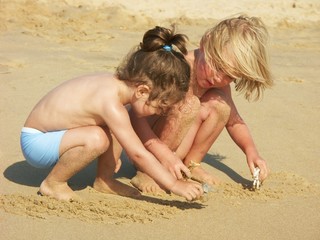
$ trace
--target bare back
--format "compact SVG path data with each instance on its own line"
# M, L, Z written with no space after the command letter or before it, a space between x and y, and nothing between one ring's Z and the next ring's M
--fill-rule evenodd
M105 120L108 116L102 116L106 112L103 110L109 107L127 104L126 100L120 100L120 91L123 82L116 79L112 74L105 73L103 74L96 74L79 77L65 82L55 88L42 98L32 111L26 121L25 126L37 129L44 132L56 130L69 129L84 126L90 126L95 125L104 126L106 125Z

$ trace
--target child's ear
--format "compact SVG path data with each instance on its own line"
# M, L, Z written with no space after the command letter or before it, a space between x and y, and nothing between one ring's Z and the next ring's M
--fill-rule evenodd
M137 98L143 97L149 94L151 90L149 86L145 85L139 85L136 89L135 93Z

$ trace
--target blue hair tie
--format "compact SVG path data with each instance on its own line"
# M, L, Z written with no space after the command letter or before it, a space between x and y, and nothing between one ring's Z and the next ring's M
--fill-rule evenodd
M165 45L162 47L165 51L170 52L171 52L172 48L172 46L170 45Z

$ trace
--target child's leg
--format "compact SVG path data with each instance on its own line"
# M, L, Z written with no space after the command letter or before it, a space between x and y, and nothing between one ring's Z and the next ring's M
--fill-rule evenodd
M222 92L218 90L210 89L201 99L200 124L193 140L192 145L185 158L184 162L186 166L189 166L191 162L196 163L200 163L222 131L226 125L229 119L230 115L230 110L231 108L228 100ZM200 166L198 166L192 169L192 178L200 182L205 182L211 184L215 184L220 183L218 179L207 172Z
M121 154L122 148L121 146L113 135L110 135L109 131L106 131L108 138L109 138L110 146L107 151L100 156L98 162L97 175L93 187L99 192L115 194L123 196L132 197L137 197L141 195L138 190L125 184L124 184L117 180L113 178L115 171L117 171L120 166L121 162L119 158Z
M164 143L173 151L177 153L177 149L181 148L181 144L184 139L189 131L190 127L194 125L194 121L196 120L200 110L200 103L199 99L195 96L188 96L183 105L178 105L171 110L173 113L163 117L159 117L156 122L151 126L154 132L159 138ZM183 152L188 151L186 148Z
M154 127L155 132L160 139L168 145L171 149L176 151L176 153L181 159L185 159L184 162L186 166L189 166L191 162L200 163L227 123L230 115L230 105L224 94L218 90L212 89L207 91L201 99L201 107L194 121L190 125L190 114L180 114L180 118L176 121L165 122L157 121L158 124L162 125L162 127ZM132 180L133 185L142 191L149 192L161 192L160 187L147 175L141 172L139 172ZM218 179L207 172L200 166L199 166L192 169L192 176L194 180L211 184L215 184L220 183ZM172 124L170 128L170 123L179 125L180 130L176 131L173 131L174 127ZM187 132L185 135L176 135L172 133ZM174 141L168 141L168 139L174 139ZM194 111L197 107L193 107ZM166 136L171 136L167 138Z
M200 106L200 102L198 98L194 96L189 97L183 105L171 110L175 113L164 117L152 117L150 123L154 132L158 137L164 143L182 159L185 157L191 146L198 127L199 126L194 126L194 123L198 117ZM138 171L136 176L130 182L137 188L144 192L156 194L163 194L165 191L150 177L146 174L140 171ZM190 129L194 129L191 132Z
M74 175L107 150L110 144L109 140L103 129L97 126L89 126L87 127L83 127L67 130L63 137L60 146L60 156L59 160L52 170L41 184L40 189L40 194L52 196L57 199L66 200L72 199L77 196L68 185L67 181Z

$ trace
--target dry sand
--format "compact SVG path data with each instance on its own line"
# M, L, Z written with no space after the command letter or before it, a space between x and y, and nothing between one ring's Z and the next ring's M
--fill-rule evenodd
M320 146L319 142L320 130L320 85L319 81L320 65L320 2L316 0L296 1L277 0L268 1L250 0L236 1L150 1L146 0L135 3L128 1L70 1L0 0L0 169L3 173L0 177L0 239L163 239L320 239L320 178ZM261 154L268 162L272 172L260 191L254 192L244 187L251 179L244 156L225 132L212 147L205 160L204 167L222 179L224 183L205 196L203 200L190 203L173 195L159 196L144 195L142 201L98 193L90 187L94 178L95 170L94 163L71 179L70 184L83 199L79 201L67 203L36 195L37 189L49 170L32 169L25 161L19 147L19 133L29 112L37 101L49 90L64 80L90 72L113 71L119 62L132 46L138 43L147 29L156 25L168 26L176 22L180 31L186 33L190 39L189 50L196 47L203 32L218 20L241 12L261 17L269 27L271 36L270 54L276 87L266 92L263 100L255 103L249 103L235 93L234 97L240 112L249 125ZM128 185L135 169L124 157L124 165L117 177Z

